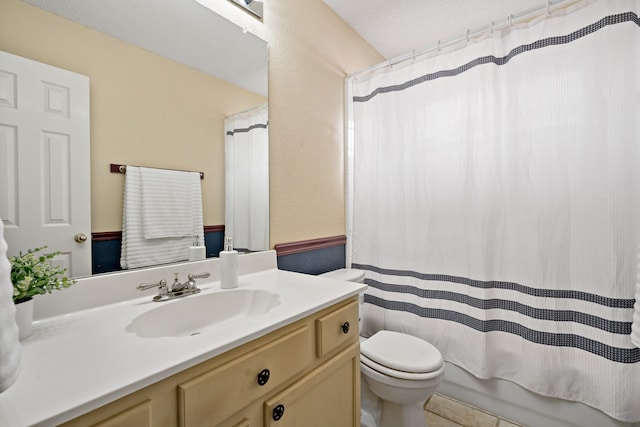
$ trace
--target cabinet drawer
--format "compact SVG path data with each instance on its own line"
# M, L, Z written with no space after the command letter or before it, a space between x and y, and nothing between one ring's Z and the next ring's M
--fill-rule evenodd
M178 386L179 408L180 413L179 418L181 426L188 427L217 424L262 395L269 392L303 370L314 361L312 332L306 325L298 329L248 353L230 362L213 369ZM261 380L266 383L259 385L257 376L262 372Z
M151 426L151 405L149 399L131 408L125 410L109 419L93 424L96 427L136 427Z
M351 427L360 425L360 374L359 347L358 343L353 343L313 371L286 389L265 401L264 408L264 427Z
M346 342L357 339L359 332L359 323L358 302L354 301L316 320L316 351L318 357L322 357Z

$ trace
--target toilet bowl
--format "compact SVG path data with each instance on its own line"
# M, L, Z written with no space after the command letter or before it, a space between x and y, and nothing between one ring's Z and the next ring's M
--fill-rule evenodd
M360 336L360 354L362 406L361 419L362 427L425 427L425 422L423 408L424 404L432 395L444 377L444 362L440 352L431 344L419 338L399 332L383 330L377 332L368 338ZM364 282L364 272L356 269L341 269L322 274L326 277L353 282Z

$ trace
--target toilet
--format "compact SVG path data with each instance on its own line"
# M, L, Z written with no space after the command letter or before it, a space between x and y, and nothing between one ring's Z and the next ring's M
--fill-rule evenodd
M444 377L444 362L441 354L436 347L424 340L407 334L391 331L381 330L368 337L360 336L360 356L362 405L361 418L362 427L425 427L424 408L425 403L432 395ZM340 269L319 275L338 280L364 283L364 272L356 269ZM361 334L363 329L361 319L360 326ZM363 304L362 294L359 303Z

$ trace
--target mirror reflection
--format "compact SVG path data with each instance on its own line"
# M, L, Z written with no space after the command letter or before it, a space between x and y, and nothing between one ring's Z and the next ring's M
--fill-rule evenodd
M225 235L232 238L233 246L239 251L259 251L269 247L269 185L268 118L268 108L266 103L250 110L233 115L225 120L225 179L226 191Z
M203 222L207 257L216 256L221 249L226 226L225 211L225 164L225 120L236 115L265 105L267 101L267 44L194 1L162 2L147 0L134 3L98 0L69 0L64 2L7 0L2 2L8 37L1 37L0 50L90 77L90 175L85 178L91 183L90 207L91 227L85 234L93 235L92 265L81 270L75 261L71 264L73 277L119 269L125 175L109 171L111 163L166 169L203 172L202 189ZM261 232L262 247L247 243L246 250L268 249L268 210L261 218L267 225ZM233 235L245 230L244 220L235 220ZM9 246L16 251L28 249L17 242ZM54 250L58 247L56 243L42 242ZM268 138L262 148L268 150ZM233 155L239 159L242 149ZM72 235L63 238L74 240Z
M263 0L230 0L244 9L248 12L260 19L262 19L263 15Z

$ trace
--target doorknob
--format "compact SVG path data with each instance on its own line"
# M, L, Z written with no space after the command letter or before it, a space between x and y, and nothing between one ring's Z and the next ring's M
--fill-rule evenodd
M87 241L88 237L83 233L79 233L74 236L74 240L78 243L83 243Z

